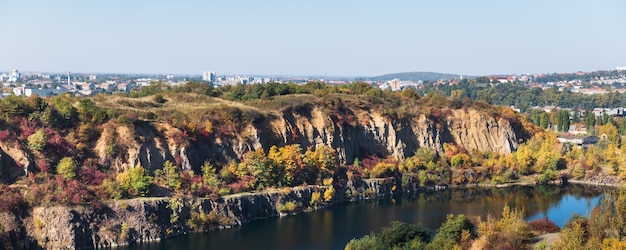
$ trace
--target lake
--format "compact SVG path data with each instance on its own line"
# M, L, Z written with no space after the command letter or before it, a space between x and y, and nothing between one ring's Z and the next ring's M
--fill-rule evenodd
M573 213L587 215L600 200L603 194L602 188L578 185L567 185L565 186L516 186L504 188L463 188L422 192L415 195L336 205L322 210L290 216L256 221L235 228L181 236L164 240L160 242L137 245L119 248L124 250L137 249L343 249L346 243L353 238L359 238L371 232L379 232L382 227L388 226L391 221L398 220L413 223L420 223L433 231L445 221L447 214L464 214L470 217L484 216L488 214L499 215L506 204L514 208L523 209L528 220L532 220L547 217L562 227Z

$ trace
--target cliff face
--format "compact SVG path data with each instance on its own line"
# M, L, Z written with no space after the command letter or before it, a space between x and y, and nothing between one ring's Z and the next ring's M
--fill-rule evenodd
M423 115L418 118L392 121L377 113L361 111L355 115L359 118L350 124L336 122L328 114L317 108L307 110L285 111L277 115L269 116L260 122L251 124L237 137L217 140L210 144L192 143L188 151L189 162L196 166L206 159L199 159L198 155L206 155L219 160L240 159L246 152L260 148L266 150L275 145L280 146L298 143L303 148L310 147L314 148L318 145L328 145L336 149L342 162L351 163L355 158L374 154L382 157L390 155L402 159L413 154L419 147L429 147L441 152L445 143L452 143L468 149L504 153L509 153L517 149L520 140L524 140L522 131L515 131L506 119L497 119L474 110L452 110L449 115L437 123Z
M420 147L427 147L442 151L444 143L454 143L467 149L505 153L510 153L518 147L518 141L528 139L523 137L523 131L516 131L506 119L496 118L472 109L462 110L451 110L447 115L434 119L422 114L410 119L388 119L379 113L361 110L354 110L354 119L348 122L341 121L317 106L308 108L292 109L266 114L245 126L235 136L184 137L183 131L165 122L153 122L139 121L131 125L105 124L93 150L101 164L110 166L115 170L120 171L139 165L151 170L161 168L166 160L179 162L183 169L191 169L198 171L203 162L225 163L231 160L241 159L245 153L258 149L268 150L272 145L281 146L292 144L300 144L303 149L320 145L329 145L338 151L340 160L345 163L351 163L355 157L363 157L369 155L376 155L380 157L391 156L402 159L410 155ZM16 145L0 145L0 181L7 183L24 174L33 167L34 159Z
M300 187L284 190L267 191L262 193L231 195L215 201L204 199L159 198L112 201L97 208L86 206L67 206L37 207L28 213L17 215L10 213L0 213L0 248L7 249L71 249L112 247L142 242L157 241L172 236L199 231L206 231L240 225L256 220L285 215L280 206L291 201L298 205L289 214L323 208L338 202L363 199L369 199L391 195L394 185L398 185L392 180L375 179L363 181L357 184L351 183L349 197L345 195L345 189L338 189L333 199L328 202L321 201L316 204L311 204L311 197L314 192L324 193L327 188L318 186Z

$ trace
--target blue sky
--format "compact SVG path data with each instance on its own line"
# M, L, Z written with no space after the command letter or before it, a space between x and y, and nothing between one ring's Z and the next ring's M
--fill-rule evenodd
M219 75L230 74L369 76L408 71L429 71L470 75L538 73L588 71L626 66L626 1L551 0L503 1L422 1L406 0L384 1L321 0L313 1L278 0L260 1L233 0L195 1L124 0L94 1L41 0L25 1L2 0L0 6L0 72L17 67L20 71L130 73L199 74L204 70L216 71Z

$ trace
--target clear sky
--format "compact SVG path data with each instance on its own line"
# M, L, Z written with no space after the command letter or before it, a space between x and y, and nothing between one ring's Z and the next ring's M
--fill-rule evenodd
M0 0L0 72L16 68L20 71L122 73L200 74L204 70L216 71L219 75L234 74L361 76L372 76L390 73L414 71L428 71L469 75L568 72L613 69L618 66L626 66L626 0L559 0L491 1L446 0L430 1L406 0L371 1L367 0L208 0L204 1L118 0L53 0Z

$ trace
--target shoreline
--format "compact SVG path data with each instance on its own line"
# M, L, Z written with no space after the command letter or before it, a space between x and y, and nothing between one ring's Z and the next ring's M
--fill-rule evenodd
M0 213L4 223L9 223L13 229L7 230L5 225L4 233L14 250L32 246L55 249L69 246L76 249L117 248L129 245L157 242L182 235L208 232L241 226L250 222L276 217L281 217L316 211L340 204L348 204L363 201L371 201L401 195L413 195L428 191L438 191L454 189L493 188L506 188L514 186L539 186L527 178L510 183L495 185L484 183L421 187L413 183L403 188L394 188L400 184L398 180L385 178L363 180L357 183L350 183L337 191L332 200L312 204L313 193L324 193L330 186L310 186L285 189L272 189L259 192L242 193L225 196L216 200L204 198L158 197L139 198L124 200L114 200L105 202L105 209L96 211L88 205L78 206L68 206L34 207L30 212L21 215L5 213ZM600 182L596 180L559 180L548 184L555 185L565 185L569 184L591 186L601 186L614 188L620 186L613 183ZM294 210L282 211L279 207L289 202L298 204ZM178 204L176 209L172 208L174 203Z

